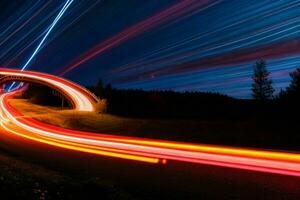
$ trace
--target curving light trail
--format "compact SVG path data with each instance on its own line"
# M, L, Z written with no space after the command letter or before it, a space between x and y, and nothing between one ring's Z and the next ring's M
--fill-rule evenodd
M93 103L96 103L97 99L97 98L85 89L84 89L78 85L69 81L47 74L37 72L16 70L4 69L0 69L0 74L2 77L3 75L2 80L6 78L7 81L21 80L36 82L40 83L45 84L56 89L60 91L64 94L70 99L72 104L74 105L75 109L83 111L93 111L94 109ZM0 81L1 83L1 78Z
M0 119L1 127L8 133L34 141L62 148L105 156L139 161L158 164L159 163L166 164L168 160L171 161L196 163L257 171L294 176L300 177L300 154L284 152L257 150L242 148L183 143L170 141L157 140L142 138L116 136L105 134L97 134L66 129L46 124L24 116L17 110L9 104L9 100L19 91L17 91L0 95ZM84 89L77 85L64 79L59 78L51 75L33 72L0 69L0 75L7 77L7 81L16 79L16 76L33 81L41 82L57 88L74 101L75 109L79 111L86 111L86 105L93 106L93 96Z

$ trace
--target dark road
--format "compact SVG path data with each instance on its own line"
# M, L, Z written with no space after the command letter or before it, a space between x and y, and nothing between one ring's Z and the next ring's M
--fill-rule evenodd
M87 178L92 177L108 180L133 193L144 198L155 199L161 198L174 199L213 199L217 198L228 199L300 199L300 178L296 177L264 173L242 170L228 168L171 161L164 165L158 165L92 155L84 153L71 151L50 146L10 136L5 134L1 134L1 147L20 157L49 168L69 174L79 174L83 177Z

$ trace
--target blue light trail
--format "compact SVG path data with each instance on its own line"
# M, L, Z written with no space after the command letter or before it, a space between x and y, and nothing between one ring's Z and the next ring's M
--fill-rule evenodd
M47 29L47 31L43 38L42 39L39 44L34 51L27 61L23 66L21 69L22 71L26 69L31 62L40 50L42 46L53 29L57 23L61 18L66 11L73 2L75 0L67 0L63 7L57 16L52 23ZM13 87L15 84L15 82L14 81L10 87L9 87L8 91L11 91Z

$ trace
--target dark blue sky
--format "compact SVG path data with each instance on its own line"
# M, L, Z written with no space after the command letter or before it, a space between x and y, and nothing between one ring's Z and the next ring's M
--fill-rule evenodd
M276 90L286 87L289 82L289 72L300 66L300 1L294 0L262 0L258 1L238 0L152 0L148 1L132 0L75 0L48 37L44 46L30 65L28 69L58 74L66 70L64 76L84 85L93 84L100 78L118 88L167 89L182 91L214 91L242 98L250 97L252 67L257 59L266 59ZM28 59L40 41L47 28L52 22L66 1L52 0L45 1L13 0L0 0L0 63L1 67L21 68Z

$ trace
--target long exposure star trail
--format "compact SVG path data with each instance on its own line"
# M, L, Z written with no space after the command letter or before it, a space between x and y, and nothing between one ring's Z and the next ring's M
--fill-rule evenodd
M21 68L21 71L25 70L27 67L29 65L40 50L41 48L48 36L51 32L60 19L66 11L71 4L72 4L73 0L68 0L64 5L59 13L54 20L52 24L48 27L46 32L42 39L32 54L26 62ZM10 90L14 87L15 83L14 81L11 86L10 84L9 90Z
M300 36L300 1L296 0L275 1L265 0L252 2L245 0L207 0L203 1L189 0L177 1L173 0L149 1L142 3L138 0L128 1L74 1L73 5L68 9L68 15L64 16L41 46L43 50L30 64L30 70L61 74L83 85L91 85L96 83L98 79L102 79L105 83L112 83L113 87L126 89L137 88L149 90L206 91L218 92L240 98L251 98L251 78L254 62L260 59L266 60L277 92L288 85L290 80L289 73L300 66L299 46ZM9 3L5 1L0 3L5 11L0 14L0 65L9 68L19 68L24 66L24 60L28 59L39 45L57 15L66 1L36 1L26 0L19 3Z

